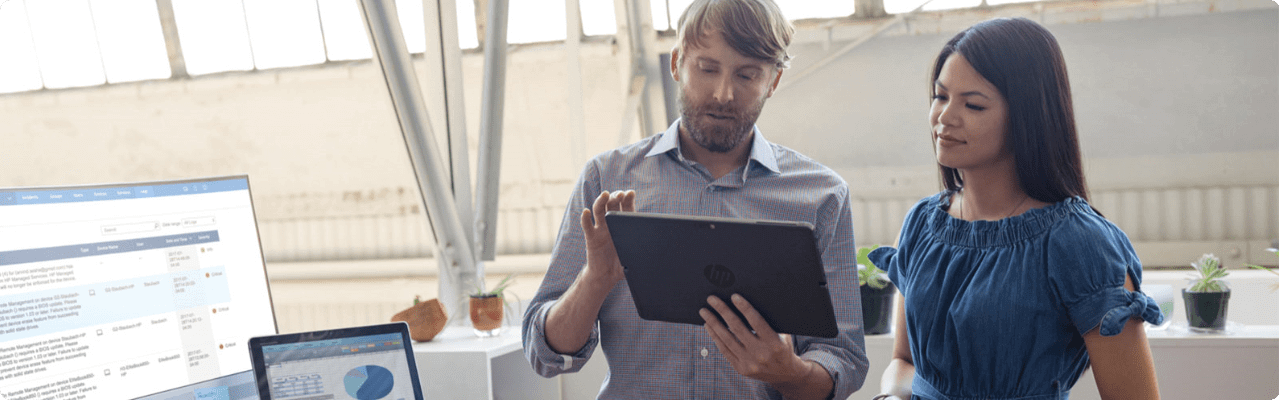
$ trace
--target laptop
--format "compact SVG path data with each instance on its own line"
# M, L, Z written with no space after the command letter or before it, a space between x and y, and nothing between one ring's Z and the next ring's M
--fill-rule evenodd
M745 297L776 332L831 338L838 334L833 307L812 226L805 222L759 220L615 211L606 213L606 220L638 313L642 319L700 325L706 324L697 311L710 307L705 300L711 295L718 296L732 306L729 296L735 293ZM735 308L740 320L747 322Z
M257 388L252 369L201 382L191 384L138 398L134 400L259 400Z
M407 323L399 322L386 324L258 337L249 339L249 348L259 397L263 400L355 399L360 400L423 400Z

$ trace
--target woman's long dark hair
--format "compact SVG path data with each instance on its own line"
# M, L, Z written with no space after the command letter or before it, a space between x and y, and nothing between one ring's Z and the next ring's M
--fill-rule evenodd
M996 87L1007 101L1009 118L1006 142L1013 150L1017 178L1023 190L1031 197L1052 204L1076 195L1088 201L1088 195L1082 164L1066 67L1059 45L1051 33L1039 24L1024 18L998 18L979 23L959 33L945 45L935 62L930 83L930 99L934 93L934 85L947 58L954 53L962 54L978 73ZM945 189L956 192L964 185L958 170L939 164L940 172Z

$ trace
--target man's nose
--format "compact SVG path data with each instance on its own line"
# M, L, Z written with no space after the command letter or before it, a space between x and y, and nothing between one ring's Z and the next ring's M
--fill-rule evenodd
M731 80L731 76L727 76L720 79L717 78L713 94L713 99L720 103L729 103L733 101L734 94L733 91L733 85Z

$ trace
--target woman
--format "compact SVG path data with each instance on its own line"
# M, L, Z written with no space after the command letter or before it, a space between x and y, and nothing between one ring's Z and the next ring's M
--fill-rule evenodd
M1157 323L1163 319L1154 301L1138 291L1142 267L1125 234L1089 206L1064 61L1055 38L1041 26L1024 18L1002 18L979 23L954 36L945 46L934 64L930 119L934 149L946 190L918 202L906 216L897 248L879 248L869 256L876 265L883 266L902 293L892 361L882 377L882 398L1063 400L1085 369L1091 366L1103 399L1158 399L1154 369L1142 321Z

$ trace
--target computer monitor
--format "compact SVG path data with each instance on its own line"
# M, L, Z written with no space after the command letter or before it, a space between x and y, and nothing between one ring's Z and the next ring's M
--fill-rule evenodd
M250 337L277 333L247 177L234 176L192 180L68 187L0 189L0 396L8 400L45 399L128 399L252 369L246 343Z

